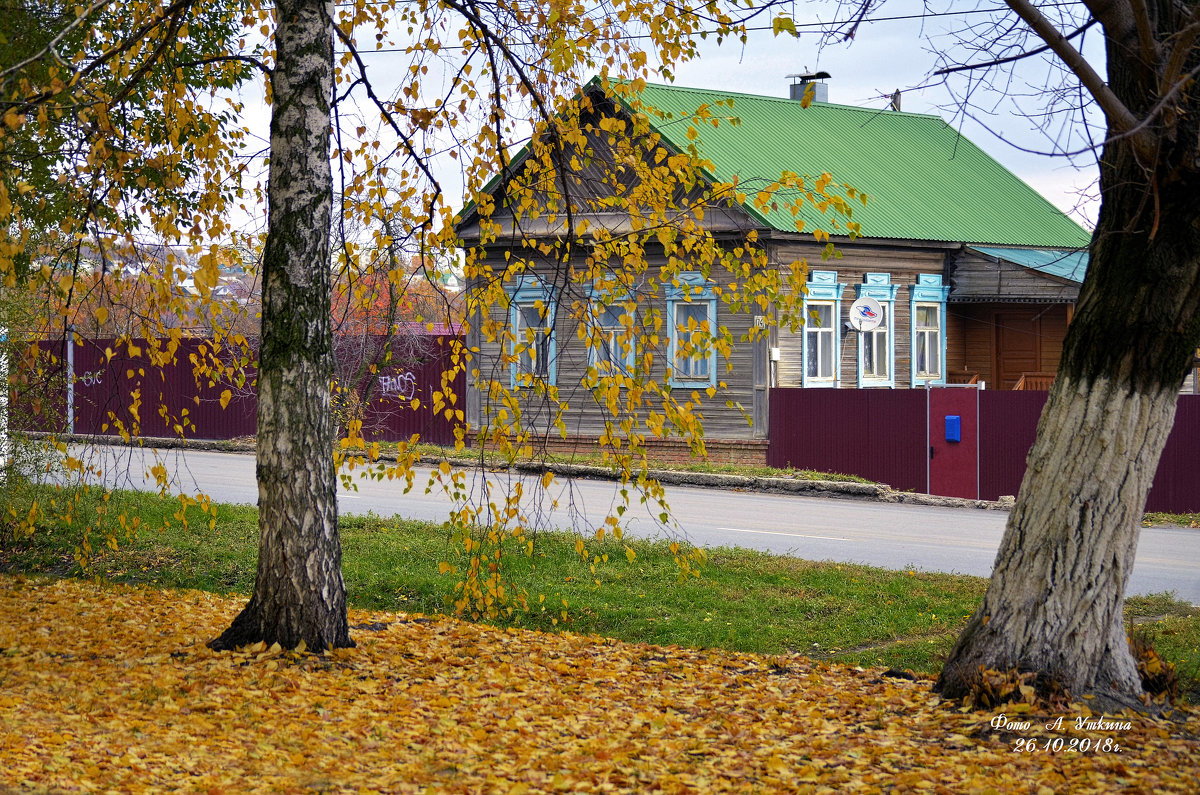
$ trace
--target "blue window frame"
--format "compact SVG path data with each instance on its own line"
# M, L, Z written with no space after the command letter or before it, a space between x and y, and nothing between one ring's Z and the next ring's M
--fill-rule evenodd
M812 271L807 286L807 292L803 303L804 331L802 342L802 387L837 387L840 375L841 325L841 298L845 285L837 282L837 271Z
M949 286L943 286L941 274L920 274L915 285L911 289L910 331L911 335L911 386L946 383L946 309Z
M859 387L895 387L894 305L899 286L891 284L891 276L885 273L867 273L864 277L864 283L856 286L856 297L868 296L878 301L883 311L883 320L877 328L871 331L859 332L857 341L858 353L857 376Z
M551 289L534 276L523 276L511 296L509 315L510 328L513 336L510 345L510 354L514 359L510 365L510 384L512 388L529 387L537 380L553 386L556 382L556 343L555 322L557 306Z
M712 344L717 326L717 303L712 285L698 271L679 274L677 283L666 286L667 326L669 350L670 384L674 387L708 387L716 385L717 353Z
M591 294L591 310L588 346L589 365L601 375L617 372L629 373L634 369L636 360L635 329L635 315L628 296L597 292L593 290Z

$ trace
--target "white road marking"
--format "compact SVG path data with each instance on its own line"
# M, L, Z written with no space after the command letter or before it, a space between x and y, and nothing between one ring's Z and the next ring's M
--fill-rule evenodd
M825 536L790 533L784 532L736 528L722 527L717 529L721 531L766 534L802 538L825 540L850 541L851 539L843 537L831 537Z

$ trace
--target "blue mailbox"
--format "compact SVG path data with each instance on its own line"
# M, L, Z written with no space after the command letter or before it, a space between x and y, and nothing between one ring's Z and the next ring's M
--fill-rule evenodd
M945 418L945 440L948 442L961 442L961 419L960 415L947 415Z

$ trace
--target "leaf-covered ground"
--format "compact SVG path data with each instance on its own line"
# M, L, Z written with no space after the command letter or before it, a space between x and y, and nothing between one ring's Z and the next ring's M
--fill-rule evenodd
M933 792L1195 792L1200 771L1200 712L1185 713L1174 721L1130 717L1130 729L1076 728L1084 707L1063 716L1061 728L1045 729L1052 716L1008 715L1033 722L1029 730L992 728L993 713L963 713L929 693L929 683L790 656L776 657L629 644L592 637L503 630L447 619L354 611L356 648L324 656L260 649L220 655L205 648L244 603L206 593L99 586L88 582L0 577L0 790L44 792L178 790L192 792L643 792L923 790Z

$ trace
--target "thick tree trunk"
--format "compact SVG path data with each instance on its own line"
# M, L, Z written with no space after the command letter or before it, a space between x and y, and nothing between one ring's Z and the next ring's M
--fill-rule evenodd
M1090 250L1091 264L1065 344L1062 363L1041 419L1015 509L1010 516L987 593L951 653L935 689L952 698L968 694L981 668L1029 670L1066 688L1073 697L1093 696L1092 708L1144 707L1142 688L1123 625L1124 592L1134 559L1145 500L1173 421L1179 388L1200 336L1200 163L1197 159L1200 101L1182 94L1177 105L1147 124L1157 138L1156 152L1136 151L1130 138L1112 135L1101 160L1101 211ZM1110 86L1140 119L1150 114L1159 97L1152 75L1128 62L1138 48L1109 39Z
M273 104L270 157L268 233L263 262L262 335L258 380L257 476L259 485L260 546L255 586L251 601L227 631L208 645L216 649L227 649L259 641L295 648L302 641L313 651L350 646L337 517L330 390L333 370L331 329L330 232L332 181L329 156L333 50L332 4L321 0L278 0L277 63L272 78Z
M1044 412L1028 470L998 554L992 580L981 608L972 617L945 665L937 687L945 696L965 696L981 668L1036 671L1046 683L1055 682L1077 697L1092 693L1101 709L1141 706L1141 683L1129 649L1123 621L1124 592L1134 561L1142 508L1174 416L1177 388L1164 388L1147 395L1130 389L1129 384L1100 379L1091 384L1060 376Z

